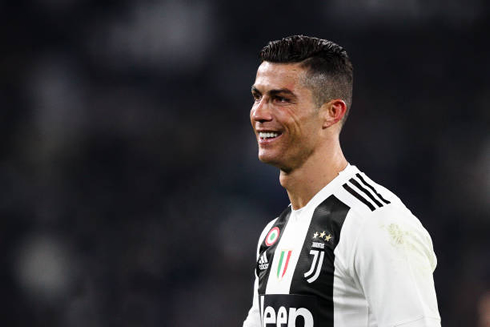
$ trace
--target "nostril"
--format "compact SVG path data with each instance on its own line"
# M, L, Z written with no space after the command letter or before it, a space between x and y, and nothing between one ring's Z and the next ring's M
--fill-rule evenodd
M272 116L269 110L265 109L264 106L263 106L253 109L252 108L251 118L255 121L259 122L263 122L272 120Z

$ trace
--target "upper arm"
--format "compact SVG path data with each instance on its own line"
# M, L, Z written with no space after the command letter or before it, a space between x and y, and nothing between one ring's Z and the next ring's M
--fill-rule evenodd
M408 212L386 208L371 217L367 217L359 233L354 252L353 261L354 275L366 298L370 309L376 318L379 326L402 326L406 323L414 322L421 319L439 319L434 283L432 274L435 268L436 260L429 235L417 219Z

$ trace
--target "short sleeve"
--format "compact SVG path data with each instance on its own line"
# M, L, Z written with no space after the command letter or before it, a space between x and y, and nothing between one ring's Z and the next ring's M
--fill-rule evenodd
M429 234L423 227L418 219L407 210L400 210L389 206L378 211L370 217L366 217L364 224L360 226L359 233L354 252L354 278L361 288L367 300L370 312L375 318L378 326L408 326L413 327L440 326L440 320L433 278L433 272L436 266L436 259Z

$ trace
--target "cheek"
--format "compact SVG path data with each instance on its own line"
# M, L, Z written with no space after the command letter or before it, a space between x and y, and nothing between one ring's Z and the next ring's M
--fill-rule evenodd
M287 115L287 122L286 124L291 133L296 135L299 136L307 132L308 126L308 120L304 117L297 116L293 114L289 115Z
M295 117L295 120L291 122L290 126L292 135L293 133L297 138L301 139L301 142L308 142L311 138L316 138L317 134L318 127L318 121L314 120L310 115L306 117Z

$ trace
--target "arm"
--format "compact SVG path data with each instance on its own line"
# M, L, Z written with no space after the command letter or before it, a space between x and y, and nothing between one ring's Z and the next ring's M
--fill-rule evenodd
M243 327L260 327L260 314L258 300L258 291L257 293L258 285L258 279L256 276L254 284L253 301L252 306L249 311L247 317L243 323Z
M440 321L434 284L432 274L436 265L436 259L432 246L432 242L429 235L417 219L407 210L394 209L390 206L365 219L365 223L361 229L355 246L354 263L354 278L364 293L368 302L369 310L373 315L379 326L428 327L440 327Z
M243 327L260 327L260 313L258 293L258 284L259 282L258 277L255 273L255 278L253 294L253 299L252 306L249 311L248 315L243 324ZM275 222L277 218L273 220L265 227L260 236L259 239L256 252L256 259L258 260L259 256L259 252L261 243L264 239L267 233Z

